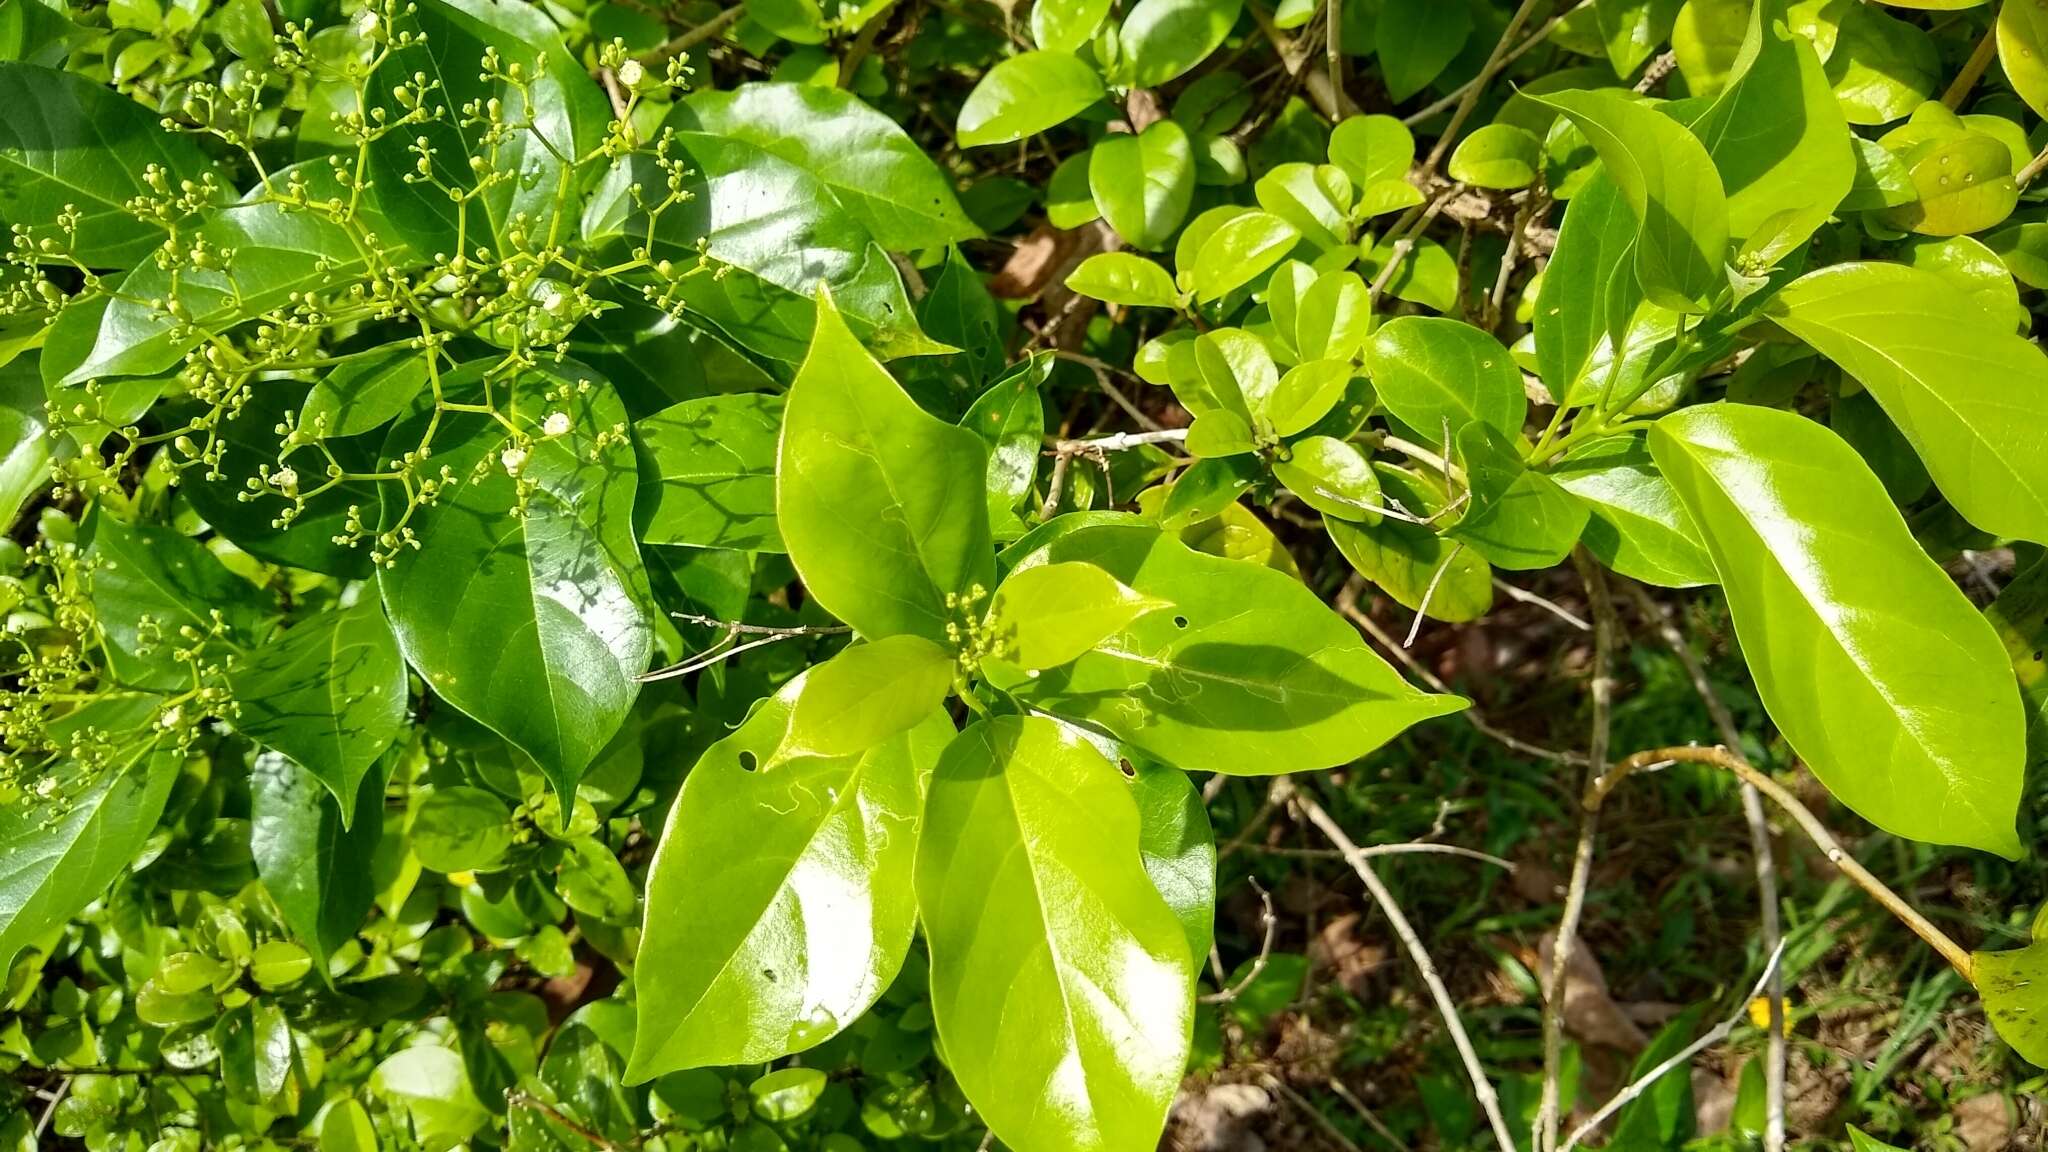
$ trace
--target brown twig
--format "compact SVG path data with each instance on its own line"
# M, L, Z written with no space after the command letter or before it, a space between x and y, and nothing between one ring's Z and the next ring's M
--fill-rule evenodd
M1263 940L1250 968L1241 979L1230 987L1198 997L1198 1002L1205 1004L1226 1004L1236 999L1262 974L1269 960L1276 936L1277 922L1269 892L1255 879L1247 878L1247 882L1258 892L1262 907Z
M1510 45L1540 0L1522 0L1504 29L1486 61L1461 98L1451 118L1430 152L1423 166L1426 173L1433 174L1486 87L1507 61Z
M735 4L713 17L654 48L634 57L643 64L660 63L720 34L744 14L744 4Z
M1997 23L1995 19L1977 43L1973 52L1942 97L1942 104L1951 111L1957 110L1997 55Z
M1403 265L1422 233L1450 200L1463 189L1463 184L1453 184L1419 210L1412 208L1389 229L1387 236L1398 236L1390 245L1388 261L1376 276L1368 291L1368 304L1376 303Z
M505 1098L507 1106L526 1109L538 1113L604 1152L617 1152L617 1146L595 1131L567 1116L554 1107L522 1090L514 1089L507 1091Z
M669 617L688 623L722 629L732 633L781 637L791 637L811 635L839 635L852 633L852 627L841 625L804 625L783 627L751 624L688 612L672 611Z
M1580 0L1573 7L1553 17L1540 28L1518 44L1501 58L1495 74L1547 39L1562 22L1580 10L1591 6L1595 0ZM1414 127L1464 100L1470 92L1482 86L1483 81L1490 81L1492 76L1482 73L1429 105L1402 118L1404 125Z
M1400 1152L1409 1152L1408 1146L1355 1094L1338 1078L1332 1075L1327 1082L1330 1089L1351 1106L1374 1132Z

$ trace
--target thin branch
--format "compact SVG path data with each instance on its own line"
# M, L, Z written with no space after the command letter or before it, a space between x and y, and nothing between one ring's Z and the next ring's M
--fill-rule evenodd
M1309 1101L1270 1072L1261 1072L1261 1080L1268 1089L1276 1092L1307 1116L1323 1135L1344 1152L1365 1152Z
M1594 628L1581 617L1558 604L1538 594L1515 586L1495 576L1492 582L1494 587L1518 602L1541 608L1578 630L1591 632Z
M1122 376L1140 383L1146 383L1141 378L1087 354L1055 348L1052 355L1087 367L1095 374L1099 387L1112 401L1143 428L1149 431L1161 430L1163 426L1136 406L1130 398L1110 381L1111 375Z
M1102 437L1075 439L1055 439L1050 448L1057 455L1072 456L1124 451L1148 445L1185 442L1189 429L1175 428L1133 433L1121 432Z
M1263 939L1259 950L1250 968L1240 980L1230 987L1198 997L1198 1002L1206 1004L1226 1004L1236 999L1262 974L1269 960L1276 936L1277 922L1269 892L1253 878L1246 879L1258 893L1262 906Z
M507 1092L505 1098L507 1105L536 1112L604 1152L617 1152L617 1146L598 1133L564 1114L554 1107L522 1090L514 1089Z
M50 1125L59 1106L72 1087L73 1081L72 1076L66 1076L49 1099L48 1103L34 1129L33 1136L39 1140Z
M1942 97L1942 104L1951 111L1957 110L1997 55L1997 23L1994 19L1991 26L1986 29L1971 55Z
M1795 821L1834 866L1939 953L1964 979L1974 983L1972 957L1967 951L1868 870L1839 843L1823 823L1789 790L1726 747L1686 745L1644 750L1622 760L1590 786L1581 803L1597 806L1612 789L1634 771L1665 763L1702 764L1726 769L1751 784Z
M2020 171L2015 177L2015 181L2018 187L2023 190L2033 181L2048 164L2048 146L2044 146Z
M849 90L853 88L857 72L872 48L894 5L894 0L887 0L862 26L841 64L838 87Z
M1048 479L1047 494L1040 510L1040 521L1049 521L1057 512L1067 474L1074 454L1066 452L1056 452L1053 467Z
M841 625L807 625L784 627L751 624L692 613L673 611L668 614L673 618L688 623L717 628L737 634L763 635L785 637L816 635L838 635L852 633L852 627Z
M1723 743L1732 748L1741 748L1741 733L1734 717L1713 687L1704 666L1666 610L1640 584L1625 582L1641 615L1653 625L1662 639L1676 654L1713 721ZM1781 1152L1785 1146L1786 1078L1788 1050L1784 1014L1784 977L1782 971L1773 973L1769 985L1765 1152ZM1761 797L1757 789L1746 781L1741 786L1742 805L1751 841L1760 907L1760 930L1764 948L1775 951L1782 941L1773 849Z
M1336 1076L1332 1075L1327 1082L1330 1089L1351 1106L1374 1132L1400 1152L1409 1152L1408 1146L1367 1106Z
M1310 794L1295 788L1287 777L1277 778L1302 813L1344 853L1354 872L1366 886L1415 965L1431 995L1463 1063L1473 1089L1502 1152L1512 1152L1517 1146L1502 1114L1496 1092L1478 1058L1452 998L1414 927L1356 844Z
M1647 94L1666 78L1676 66L1677 60L1674 52L1666 51L1651 60L1641 77L1633 87L1633 91L1639 94Z
M1457 107L1424 163L1424 171L1433 174L1487 86L1507 61L1511 42L1520 31L1540 0L1522 0L1504 29L1486 61L1462 97Z
M1584 807L1550 966L1543 983L1543 1080L1533 1142L1538 1150L1556 1149L1562 1108L1559 1087L1562 1067L1565 982L1587 896L1599 822L1599 805ZM1606 766L1611 732L1612 668L1616 626L1615 613L1602 570L1586 556L1583 548L1575 548L1571 557L1585 585L1594 616L1594 660L1590 688L1592 716L1588 748L1588 778L1597 782Z
M1398 232L1402 233L1391 245L1387 262L1375 278L1368 291L1368 303L1376 303L1403 265L1421 234L1454 196L1463 191L1463 184L1453 184L1442 192L1424 208L1405 230L1401 223L1410 219L1405 215L1388 231L1390 236Z
M1540 28L1518 44L1501 58L1496 73L1545 41L1556 28L1579 10L1591 7L1595 0L1580 0L1572 8L1553 17ZM1412 128L1459 103L1473 90L1482 86L1482 80L1489 81L1493 77L1482 74L1465 83L1429 105L1402 118L1403 124Z
M705 669L745 652L779 643L795 637L788 635L772 635L743 644L734 645L730 643L738 633L729 633L705 653L679 664L641 674L635 678L640 683L651 683L677 678Z
M1733 1014L1673 1056L1655 1066L1620 1091L1571 1134L1560 1152L1572 1152L1582 1140L1627 1104L1639 1097L1656 1081L1673 1070L1687 1065L1700 1053L1727 1038L1746 1013L1749 1002L1755 999L1778 971L1783 952L1783 942L1770 955L1763 974Z
M1451 566L1465 546L1463 541L1459 541L1449 550L1433 575L1419 603L1409 630L1402 644L1403 649L1412 647L1418 635L1429 605L1439 585Z
M1438 854L1455 856L1490 864L1513 873L1518 866L1512 861L1480 851L1462 846L1421 841L1368 846L1358 848L1358 854L1367 858L1415 854ZM1325 858L1348 859L1347 853L1334 849L1292 848L1248 845L1246 850L1263 855L1302 858Z
M651 50L639 54L634 58L645 64L660 63L720 34L744 14L744 4L734 4L708 20L688 30Z

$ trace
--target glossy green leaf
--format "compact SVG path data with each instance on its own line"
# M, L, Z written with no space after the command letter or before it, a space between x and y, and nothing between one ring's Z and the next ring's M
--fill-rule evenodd
M986 482L989 520L993 537L999 541L1013 540L1026 530L1019 511L1033 489L1045 430L1044 400L1039 389L1055 367L1051 357L1040 356L1019 366L988 389L963 415L960 424L980 437L988 451Z
M1826 72L1848 123L1859 125L1885 124L1903 118L1938 91L1943 78L1936 45L1924 29L1893 17L1870 4L1852 4L1844 6L1835 50L1827 59Z
M436 787L418 801L409 831L409 847L422 865L437 872L490 871L501 868L513 841L512 811L498 795L481 788L467 786Z
M1453 434L1474 421L1517 435L1525 418L1528 403L1517 366L1505 348L1490 335L1473 326L1446 318L1405 316L1387 322L1375 331L1366 349L1366 365L1384 407L1397 418L1434 444L1447 426Z
M399 545L377 580L402 653L434 694L505 738L535 761L561 797L570 796L583 770L625 720L652 652L653 630L645 573L632 530L637 477L632 445L612 431L627 423L624 407L605 381L580 364L543 362L512 379L494 382L496 400L530 439L514 442L503 424L487 415L455 411L440 415L433 459L464 481L412 513L408 526L417 545ZM426 412L393 427L384 455L394 459L418 445ZM443 375L443 390L459 396L479 395L481 363ZM404 494L396 485L380 485L388 523L403 513ZM550 421L568 428L549 435Z
M319 1152L377 1152L378 1143L376 1130L367 1112L359 1102L350 1097L338 1097L322 1108L319 1114Z
M1260 480L1261 467L1255 458L1246 455L1198 460L1175 478L1157 512L1162 527L1177 532L1216 517Z
M127 686L172 691L192 688L192 667L175 656L178 649L189 649L214 632L216 615L229 643L253 637L263 607L255 587L232 573L198 542L156 524L124 525L101 510L88 519L81 541L93 563L89 587L109 668L117 682ZM224 655L218 638L211 651Z
M693 92L684 104L700 131L749 142L817 177L882 246L894 251L922 250L977 237L980 233L961 208L950 179L894 121L843 89L806 84L754 83L723 91Z
M1346 211L1350 196L1348 182L1342 171L1333 165L1313 165L1299 161L1278 165L1258 179L1253 190L1260 207L1288 222L1313 249L1331 249L1347 244L1355 228ZM1182 245L1189 245L1196 229L1192 226ZM1177 261L1183 268L1190 267L1194 261L1183 258ZM1226 210L1220 207L1211 211L1220 217Z
M2013 828L2026 752L2018 691L1998 637L1946 575L1921 551L1879 483L1849 447L1821 426L1789 412L1722 403L1687 409L1659 421L1649 435L1650 450L1702 533L1726 594L1742 649L1767 710L1794 749L1838 798L1867 819L1897 835L2017 856L2021 846Z
M1243 0L1139 0L1128 11L1117 34L1131 87L1159 87L1193 69L1221 45L1239 17Z
M774 469L784 404L782 396L761 393L741 393L689 400L633 423L640 488L633 507L639 538L643 543L775 552L783 550L774 516Z
M491 1116L470 1085L462 1057L451 1048L424 1044L400 1049L380 1062L367 1081L369 1091L387 1099L393 1108L409 1120L413 1136L425 1147L451 1148L464 1142L491 1122Z
M1283 375L1266 404L1266 414L1277 436L1290 437L1312 429L1343 401L1355 378L1353 365L1347 360L1319 359L1296 365Z
M385 815L381 773L370 776L370 784L342 808L318 777L283 754L268 752L257 755L250 773L250 851L263 885L296 939L312 952L324 980L329 956L357 934L375 897L374 864Z
M1298 236L1294 228L1283 219L1270 213L1254 211L1235 216L1217 229L1201 247L1192 271L1192 283L1198 300L1205 302L1216 300L1265 274L1295 246Z
M1850 1124L1847 1129L1851 1140L1851 1152L1906 1152L1894 1146L1874 1139L1855 1126Z
M1614 181L1603 171L1586 182L1568 203L1554 253L1541 282L1532 319L1540 375L1553 396L1571 397L1603 344L1609 344L1609 363L1615 320L1633 316L1643 300L1643 290L1632 269L1637 228L1635 216Z
M1046 0L1046 3L1034 3L1030 13L1032 38L1039 48L1056 52L1075 52L1085 47L1110 14L1111 0Z
M358 783L398 737L406 722L406 668L380 602L368 596L352 606L312 616L253 652L231 673L230 684L240 708L236 726L254 740L293 759L331 791L346 814L353 810Z
M1179 307L1180 296L1171 275L1157 263L1144 257L1124 252L1106 252L1089 256L1064 281L1069 290L1110 303L1128 306Z
M1101 78L1083 59L1068 52L1030 51L1001 61L987 71L962 104L957 125L957 138L962 148L1009 143L1056 126L1077 114L1102 97L1105 91Z
M1183 928L1148 877L1140 858L1140 812L1120 772L1091 743L1051 719L1001 717L969 727L946 750L935 769L916 866L917 904L931 952L932 1012L950 1071L998 1139L1019 1152L1105 1152L1154 1146L1189 1055L1195 967Z
M2048 556L2023 565L1984 612L2004 644L2018 682L2027 718L2027 742L2030 767L2048 761Z
M1610 63L1615 75L1624 79L1631 76L1670 37L1681 6L1678 0L1593 0L1594 15Z
M983 626L985 632L999 638L1001 659L1028 672L1068 664L1123 630L1143 615L1172 607L1168 602L1136 592L1099 568L1087 563L1069 562L1040 565L1013 573L998 588Z
M813 673L795 678L758 707L738 730L709 748L692 769L668 816L648 878L636 997L638 1024L626 1079L634 1083L674 1069L767 1061L814 1046L855 1022L887 988L908 951L917 915L910 882L919 837L920 783L953 733L935 708L919 726L857 756L803 757L763 769L784 738Z
M930 717L944 699L954 680L955 664L952 653L923 637L904 633L854 645L808 670L804 689L794 702L784 743L763 768L773 770L789 759L800 757L843 757L861 754Z
M481 246L498 253L538 246L556 225L557 197L574 182L573 164L599 143L611 114L604 95L588 72L568 53L551 21L539 10L503 0L416 0L408 12L423 38L385 52L367 86L373 111L394 122L408 114L395 89L423 77L436 85L416 102L444 109L440 117L379 134L367 149L374 200L399 237L421 255L458 254ZM465 120L465 105L495 102L506 125L529 125L496 136ZM500 69L521 68L524 85L485 76L482 62L487 50L496 53ZM432 181L419 180L415 142L424 137L431 154ZM485 182L485 173L516 172L518 179ZM458 201L447 193L450 187L471 194Z
M1328 148L1329 161L1344 171L1356 188L1363 190L1390 180L1404 180L1415 157L1415 144L1412 132L1398 119L1385 113L1349 117L1337 123L1331 131Z
M1321 359L1354 361L1362 358L1373 324L1373 312L1369 290L1361 277L1350 269L1323 273L1300 297L1295 312L1295 348L1303 364Z
M2042 453L2037 434L2048 420L2048 355L2012 330L2007 319L1984 311L1940 276L1920 269L1881 263L1846 263L1812 272L1785 288L1766 305L1766 314L1842 367L1867 388L1914 446L1940 490L1968 519L1990 532L2038 541L2048 540L2048 454Z
M301 410L308 393L297 384L279 379L254 390L233 414L224 417L214 429L221 459L213 468L192 468L181 475L178 488L217 534L256 558L279 565L353 579L370 575L369 547L336 542L349 534L350 510L376 507L376 482L345 479L326 487L329 456L343 467L367 473L375 468L373 441L328 441L325 453L306 445L283 454L281 427L291 427L290 414ZM301 507L282 493L284 475L304 501ZM280 523L287 511L295 511L288 523Z
M2031 942L2023 948L1974 952L1972 974L1983 1003L1986 1016L2001 1039L2027 1060L2038 1066L2048 1066L2048 924L2037 914L2031 935Z
M1758 0L1727 88L1690 127L1716 164L1726 193L1729 233L1766 264L1799 247L1826 221L1853 184L1856 167L1850 132L1811 41L1786 25L1782 0Z
M947 597L994 585L984 482L988 456L979 436L925 414L860 345L827 300L822 302L813 347L789 393L779 454L776 511L790 559L810 592L822 606L872 640L905 632L942 642L957 615Z
M153 193L143 178L150 165L161 169L172 193L182 181L199 181L214 169L192 136L165 129L158 113L98 82L78 74L16 61L0 61L0 105L12 110L0 123L0 223L24 229L33 242L53 241L88 267L118 269L140 264L167 237L162 225L126 211L129 200ZM67 240L57 226L58 217L69 210L80 214L75 233Z
M353 358L327 372L315 383L300 412L299 425L308 434L321 437L349 437L377 429L407 411L419 396L430 389L427 358L406 345L388 345L360 358Z
M78 914L127 868L156 824L184 758L162 746L152 726L160 707L158 698L137 693L101 696L50 724L49 735L57 743L78 737L103 749L104 761L94 766L66 758L47 770L55 785L50 791L31 790L0 808L0 965L10 966L20 951Z
M1523 188L1534 182L1540 173L1542 142L1525 129L1509 124L1495 123L1480 128L1461 140L1451 156L1447 170L1452 178L1472 186L1503 190Z
M1137 135L1118 133L1102 138L1091 151L1089 181L1097 206L1111 226L1125 242L1143 250L1156 250L1164 246L1184 221L1195 189L1192 147L1184 129L1173 120L1161 119Z
M1047 219L1056 228L1067 230L1076 229L1100 217L1100 211L1088 186L1088 170L1092 148L1073 154L1061 161L1048 181L1044 197Z
M1412 247L1406 259L1393 273L1385 290L1398 299L1421 305L1439 312L1451 312L1456 310L1459 278L1455 257L1442 245L1429 238L1423 238ZM1389 242L1383 237L1361 260L1360 272L1368 280L1376 280L1393 253Z
M1289 445L1290 455L1285 459L1275 459L1271 466L1275 478L1305 504L1329 517L1370 523L1380 519L1380 490L1377 477L1364 454L1347 442L1328 436L1307 436Z
M58 441L50 435L46 421L46 394L41 381L37 355L29 354L0 365L0 524L11 525L27 500L50 484L49 461Z
M960 388L975 389L1003 373L1006 362L1006 342L1015 322L990 293L981 275L955 245L948 250L945 264L918 305L918 321L930 336L962 350L947 359L956 368Z
M1926 141L1902 155L1916 199L1886 211L1885 220L1894 226L1929 236L1955 236L1991 228L2009 217L2019 200L2011 154L2005 143L1985 134L1966 131L1948 137Z
M1180 921L1189 944L1189 955L1198 959L1209 955L1214 935L1217 849L1205 802L1187 775L1180 770L1147 762L1139 764L1131 786L1140 813L1139 852L1149 877Z
M1580 538L1596 559L1620 574L1660 587L1682 588L1714 583L1716 575L1704 544L1673 489L1658 470L1641 436L1632 434L1593 441L1569 452L1548 474L1589 508L1590 516Z
M1452 624L1480 618L1491 608L1493 600L1492 568L1478 551L1462 542L1447 539L1430 526L1387 516L1370 525L1325 518L1324 527L1351 567L1402 606ZM1432 479L1384 465L1375 465L1386 505L1404 510L1413 518L1434 517L1444 508L1445 494Z
M1634 265L1648 299L1681 313L1703 311L1726 288L1725 259L1730 227L1729 208L1720 178L1703 144L1681 125L1650 107L1607 90L1559 92L1534 98L1562 112L1588 137L1640 224Z
M1380 5L1375 34L1378 58L1389 96L1396 102L1404 101L1432 83L1456 57L1473 31L1472 11L1464 5L1440 5L1427 0L1388 0Z
M1546 474L1528 469L1523 462L1521 439L1486 423L1467 424L1456 435L1457 455L1462 463L1470 496L1469 506L1448 534L1469 544L1496 566L1511 570L1543 569L1561 563L1577 542L1590 513L1586 505Z
M2015 3L2000 5L1996 19L1996 37L2000 63L2014 90L2037 115L2048 116L2048 11L2037 5Z
M1174 609L1144 615L1071 664L1009 687L1028 705L1073 720L1096 724L1146 753L1183 769L1265 774L1330 767L1364 755L1410 725L1464 707L1460 698L1425 694L1409 686L1299 581L1275 571L1197 553L1142 521L1119 517L1073 530L1023 552L1015 568L1068 561L1092 562L1138 593L1170 602Z

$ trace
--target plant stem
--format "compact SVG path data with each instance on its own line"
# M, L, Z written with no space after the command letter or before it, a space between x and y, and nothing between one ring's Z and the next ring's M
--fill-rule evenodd
M1510 45L1540 0L1522 0L1513 14L1489 56L1465 92L1457 107L1424 163L1425 173L1433 174L1489 83L1505 63Z
M1594 0L1580 0L1573 7L1553 17L1540 28L1504 55L1499 62L1498 68L1504 68L1541 43L1566 19L1580 10L1591 6ZM1472 90L1481 86L1482 76L1476 77L1422 109L1401 118L1404 125L1413 127L1460 102Z
M1995 18L1977 44L1972 54L1942 97L1942 104L1952 111L1957 110L1997 55L1996 24Z

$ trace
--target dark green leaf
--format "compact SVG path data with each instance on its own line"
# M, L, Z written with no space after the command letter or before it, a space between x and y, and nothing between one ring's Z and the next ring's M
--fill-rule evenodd
M317 969L325 980L328 957L354 936L371 907L375 894L373 863L383 832L384 800L381 772L349 802L353 811L341 807L317 777L282 754L259 753L250 774L250 849L263 885L296 938L314 954Z
M250 653L245 663L233 671L230 682L239 706L238 727L253 739L290 757L333 792L345 815L353 809L358 783L398 737L406 721L407 688L405 666L380 602L367 597L351 607L318 614Z
M175 656L176 650L192 648L214 633L216 614L228 643L252 637L264 609L256 589L224 566L198 542L157 524L124 525L101 510L89 517L81 540L93 565L90 590L110 670L126 686L178 691L192 687L192 667ZM222 652L222 640L211 642L216 659Z
M1366 364L1383 406L1397 418L1434 444L1446 427L1454 434L1475 421L1509 434L1519 434L1528 404L1517 365L1496 339L1476 327L1446 318L1406 316L1387 322L1374 333L1366 349Z
M1443 537L1430 527L1387 516L1370 525L1325 518L1325 530L1355 570L1410 611L1423 611L1431 618L1454 623L1477 619L1492 607L1491 565L1473 547ZM1434 516L1442 509L1446 497L1435 481L1407 471L1376 464L1384 499L1416 518Z
M784 402L780 395L741 393L686 401L634 423L640 491L635 499L636 526L643 543L776 552L783 551L774 516L774 468Z

